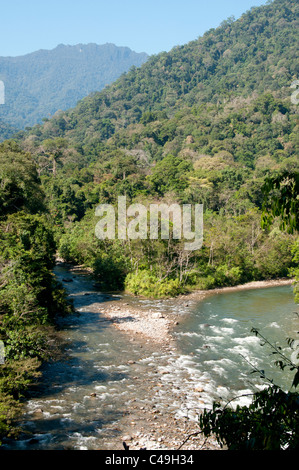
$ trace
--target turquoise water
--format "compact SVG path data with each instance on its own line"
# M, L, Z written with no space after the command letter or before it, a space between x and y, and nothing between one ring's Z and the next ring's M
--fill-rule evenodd
M262 346L262 341L251 332L251 328L256 328L271 343L282 348L282 352L289 358L293 352L287 342L287 338L298 339L299 322L298 313L298 306L294 304L292 286L287 286L270 288L238 291L213 295L196 305L191 314L185 318L177 328L175 334L181 354L192 363L198 374L199 380L204 378L213 397L230 398L233 394L237 395L261 388L266 383L256 374L251 373L253 369L264 370L265 375L276 384L286 389L290 389L293 377L292 373L286 370L283 372L273 364L278 357L272 354L272 349L266 345Z

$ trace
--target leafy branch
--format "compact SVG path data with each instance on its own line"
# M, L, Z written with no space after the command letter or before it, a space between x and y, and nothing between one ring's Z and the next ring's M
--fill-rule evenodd
M260 337L263 341L262 345L268 344L272 349L272 354L281 356L279 360L275 361L276 366L283 370L287 367L292 371L296 371L292 384L292 387L296 388L299 383L299 365L294 364L291 359L284 355L280 346L276 346L273 344L259 332L256 328L252 328L251 332ZM273 383L273 381L266 377L263 370L258 370L255 368L254 372L260 373L262 377ZM290 347L294 346L295 341L289 337L287 341Z

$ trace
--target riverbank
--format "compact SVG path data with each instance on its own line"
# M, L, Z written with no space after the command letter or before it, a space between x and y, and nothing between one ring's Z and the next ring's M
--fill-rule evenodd
M240 285L209 290L201 290L181 295L171 300L176 303L177 307L182 313L173 313L173 311L168 312L158 307L144 308L138 298L136 298L137 305L132 306L126 300L108 301L101 307L101 313L112 322L113 326L130 334L142 336L148 338L157 343L172 344L173 340L171 333L172 328L180 322L181 314L187 312L185 307L191 307L194 302L198 302L211 295L244 290L264 288L289 285L293 283L293 279L280 279L274 280L256 281Z
M195 291L189 294L186 294L186 296L192 297L192 298L202 294L208 295L209 293L216 294L224 292L231 292L241 290L265 288L275 287L287 285L292 285L295 279L283 278L284 279L268 280L258 281L254 281L244 284L219 288L214 289L205 291Z

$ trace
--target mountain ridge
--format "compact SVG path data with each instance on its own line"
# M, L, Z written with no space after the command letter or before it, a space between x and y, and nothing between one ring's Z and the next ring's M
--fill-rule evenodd
M102 44L99 44L92 42L88 43L67 44L61 43L51 49L41 48L27 53L14 56L0 56L0 60L4 59L13 59L17 60L19 59L26 58L29 56L35 56L41 53L46 53L50 55L54 53L58 50L67 51L79 49L79 52L83 52L78 48L88 49L92 48L97 49L104 49L108 48L122 51L133 52L134 54L148 56L147 52L136 52L127 46L119 46L111 42L107 42Z
M42 49L21 56L11 57L0 57L0 79L5 83L6 95L5 104L0 107L0 119L5 127L5 125L21 129L33 125L54 114L59 110L65 110L75 106L78 101L92 92L101 90L108 84L117 79L122 73L126 72L133 66L139 66L146 61L149 56L145 53L137 53L124 46L117 46L111 43L100 45L90 43L88 44L66 45L60 44L55 48L50 50Z

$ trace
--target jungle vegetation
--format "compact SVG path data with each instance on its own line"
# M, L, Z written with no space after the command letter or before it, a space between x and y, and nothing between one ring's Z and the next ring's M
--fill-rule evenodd
M133 67L110 86L81 100L75 108L56 113L54 117L21 132L0 146L0 223L1 227L0 278L0 338L6 346L7 362L0 369L0 389L1 399L0 434L6 434L12 412L11 401L18 399L39 370L40 361L51 357L53 344L50 340L57 313L71 310L60 287L51 273L56 255L71 263L90 267L100 288L107 291L125 290L133 294L156 298L173 296L195 289L208 289L245 283L249 281L298 276L298 106L292 99L292 85L298 77L298 2L290 0L275 0L261 7L251 9L238 20L228 19L196 40L151 57L139 68ZM98 219L94 211L99 204L117 205L118 196L126 196L128 204L141 203L147 207L152 203L204 204L204 239L202 249L190 252L183 249L183 241L174 239L99 240L94 233Z

